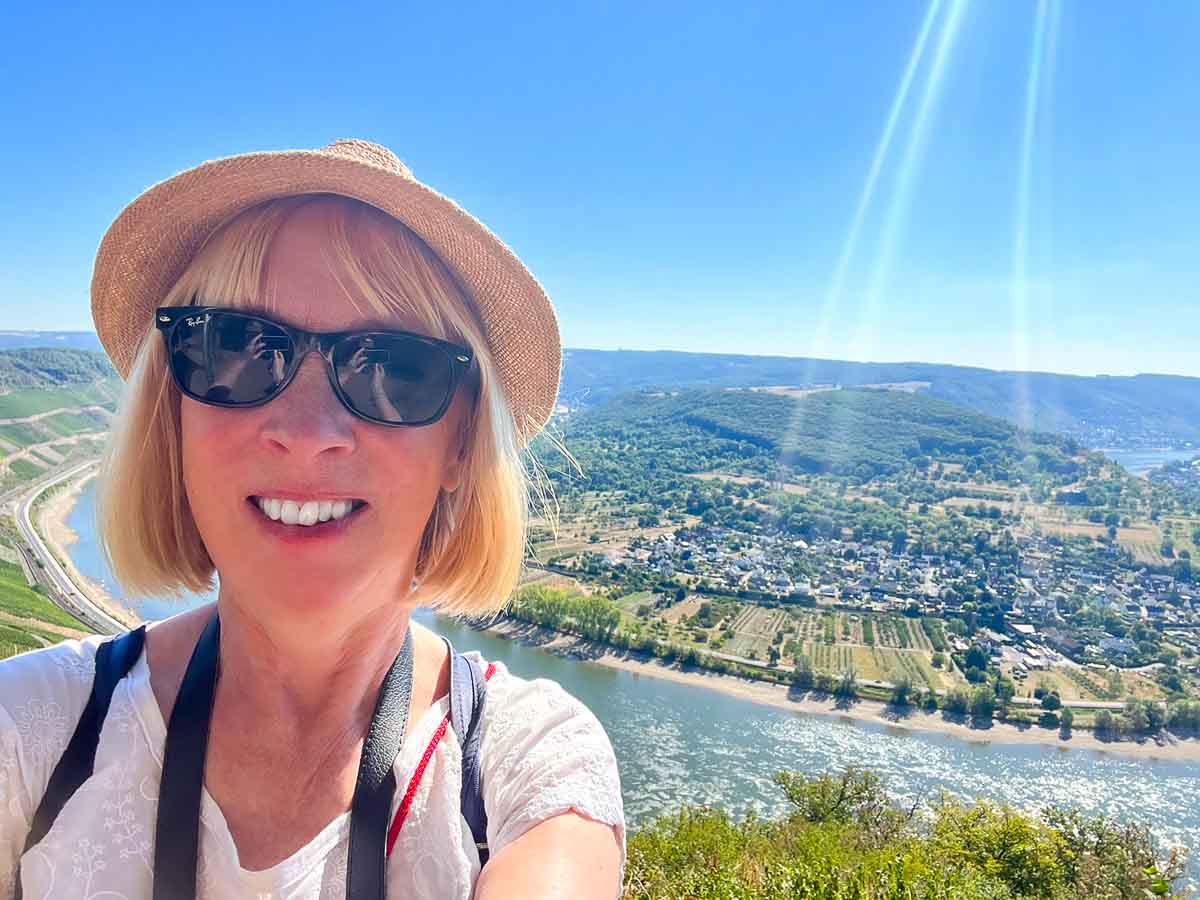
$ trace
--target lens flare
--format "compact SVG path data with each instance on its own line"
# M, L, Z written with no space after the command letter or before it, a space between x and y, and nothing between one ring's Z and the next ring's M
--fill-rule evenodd
M849 265L855 254L865 218L876 192L876 188L913 83L944 0L931 0L914 43L874 152L871 164L852 217L845 241L815 325L807 355L809 359L802 386L807 387L813 384L816 358L824 354L831 321L841 301ZM798 434L801 424L803 399L799 399L781 446L787 448Z
M932 60L928 65L919 103L911 122L906 147L892 192L868 293L866 307L860 317L853 358L869 361L874 342L872 331L878 312L880 297L890 271L903 214L910 202L911 187L945 73L947 62L959 31L967 0L950 0L949 10L942 20ZM900 81L853 215L847 236L814 330L804 386L812 386L817 356L823 355L831 320L841 303L850 264L856 254L862 229L874 197L912 88L925 62L928 46L943 5L943 0L931 0ZM801 399L796 406L786 431L781 450L791 445L800 431L803 415ZM838 432L838 422L834 419L833 432Z
M912 121L904 154L899 166L887 210L859 324L852 355L857 359L868 360L873 356L876 342L875 331L884 290L888 285L903 223L910 207L912 190L937 102L941 94L948 62L959 33L967 0L954 0L941 26L933 59L925 81L919 104Z
M1016 419L1023 428L1032 428L1034 419L1027 373L1030 367L1028 306L1029 282L1029 236L1033 153L1038 132L1039 100L1043 99L1042 72L1047 59L1048 35L1057 17L1057 12L1052 13L1053 0L1039 0L1036 10L1024 102L1023 125L1017 181L1015 229L1013 249L1011 291L1012 311L1012 335L1015 382Z

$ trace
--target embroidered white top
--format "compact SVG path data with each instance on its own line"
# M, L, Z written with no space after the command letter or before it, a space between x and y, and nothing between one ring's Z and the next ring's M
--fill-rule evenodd
M100 736L94 773L69 800L45 839L20 858L32 819L53 770L71 737L90 692L100 635L26 653L0 662L0 900L13 897L18 864L25 899L105 897L114 900L144 900L151 896L155 820L166 727L150 685L145 652L117 687ZM538 822L572 809L592 819L618 827L624 865L625 826L618 771L610 741L594 714L556 683L546 679L523 680L495 662L482 722L481 761L490 850L494 854ZM461 749L453 727L446 727L433 749L386 866L387 888L391 897L469 900L480 870L479 857L460 808ZM219 805L203 790L197 892L199 898L253 898L259 900L344 898L350 813L340 814L306 845L268 870L244 870ZM417 721L395 764L397 789L392 809L393 820L424 755L448 714L448 698L442 698Z

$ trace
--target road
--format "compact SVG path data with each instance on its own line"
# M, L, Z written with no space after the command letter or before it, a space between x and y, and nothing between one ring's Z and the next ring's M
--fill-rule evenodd
M97 463L90 459L44 479L27 488L25 494L18 500L15 518L19 529L33 556L41 562L41 567L29 559L31 570L50 581L50 600L100 634L114 634L127 630L128 626L114 618L94 603L76 587L34 526L31 511L35 499L48 488L74 477Z

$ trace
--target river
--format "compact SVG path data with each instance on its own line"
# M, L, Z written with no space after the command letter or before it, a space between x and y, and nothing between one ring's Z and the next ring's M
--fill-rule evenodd
M1183 763L1135 759L1116 754L1048 746L969 741L946 735L916 733L835 716L805 715L763 706L710 690L572 660L472 629L424 610L417 617L449 638L460 650L475 649L525 678L551 677L588 706L605 726L618 757L628 819L633 825L685 803L708 804L739 814L750 806L768 814L782 811L784 803L771 778L780 768L819 772L854 764L871 767L883 775L892 791L905 799L934 796L941 788L962 796L984 796L1030 810L1057 803L1125 819L1150 821L1163 843L1200 849L1200 767ZM79 537L69 550L78 569L119 597L100 554L93 526L93 487L89 483L66 521ZM145 601L133 605L144 618L162 618L184 608L179 602ZM1193 860L1190 875L1200 881L1200 860ZM186 606L206 599L192 596Z
M1134 450L1106 449L1101 451L1108 457L1124 466L1131 474L1143 476L1151 470L1172 461L1189 460L1200 454L1200 448L1183 450L1162 449L1154 450Z

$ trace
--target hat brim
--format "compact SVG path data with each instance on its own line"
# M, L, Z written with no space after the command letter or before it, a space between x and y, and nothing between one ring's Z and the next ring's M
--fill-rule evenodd
M506 245L461 207L404 172L319 150L291 150L252 153L207 162L154 185L129 204L114 221L99 244L91 287L92 313L99 339L122 378L127 377L142 340L153 325L154 311L206 240L222 223L244 210L268 199L311 193L334 193L365 202L399 220L423 239L459 279L475 304L523 445L547 423L556 401L561 371L561 348L556 315L546 292Z

